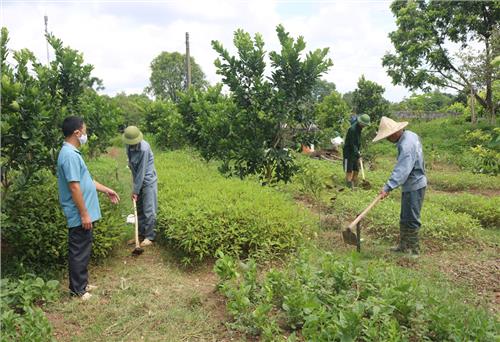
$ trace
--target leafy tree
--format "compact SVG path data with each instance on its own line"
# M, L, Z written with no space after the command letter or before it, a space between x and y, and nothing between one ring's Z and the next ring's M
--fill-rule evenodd
M353 102L354 95L354 91L350 91L345 93L342 95L343 100L348 104L352 111L353 109L354 111L354 100Z
M493 80L499 76L491 64L492 59L497 56L500 46L495 40L495 31L500 21L500 3L496 1L415 1L411 0L403 1L398 0L391 3L391 9L396 18L397 30L390 33L389 36L395 48L395 53L387 53L383 59L383 65L388 68L388 73L394 84L401 84L411 88L428 90L431 86L446 87L460 91L464 89L468 92L472 91L479 104L487 110L491 121L495 122L495 113L492 90ZM452 54L445 44L449 42L460 44L460 51L466 51L469 57ZM480 89L485 89L484 97L479 94ZM481 46L479 52L474 52L473 48Z
M6 63L9 55L8 42L8 30L2 27L1 45L0 49L1 57L2 79L1 99L2 115L1 129L2 137L1 151L2 159L2 184L5 192L13 181L13 172L25 178L24 184L29 184L29 179L39 170L48 169L55 173L56 158L63 139L61 132L62 119L69 115L78 115L86 118L89 132L96 136L89 145L92 155L96 155L99 151L103 151L116 127L114 110L95 91L101 87L101 81L91 75L94 66L85 64L81 53L63 45L62 41L51 35L46 37L54 52L55 58L48 66L37 61L33 53L26 49L13 52L13 64Z
M116 136L120 117L120 110L112 101L108 96L101 96L91 89L87 89L79 97L79 104L78 106L80 114L88 126L87 133L89 137L89 141L84 147L90 158L95 158L102 153L106 152L107 147L110 145L111 139Z
M434 90L436 91L420 94L412 94L409 98L405 99L401 102L402 108L405 110L427 112L445 111L448 106L453 102L454 96L449 94L443 93L438 90Z
M35 62L34 54L27 50L16 51L13 55L14 65L7 63L9 52L7 45L9 41L8 30L4 27L1 31L1 68L2 72L1 87L1 106L2 110L1 131L1 177L3 190L7 191L13 181L13 172L22 171L29 177L41 166L48 166L47 160L50 160L49 148L43 143L44 137L44 124L46 117L42 108L42 102L40 96L40 86L35 77L30 73L29 65Z
M153 95L158 99L163 100L167 100L178 101L178 92L187 89L185 66L185 55L178 52L161 52L151 63L151 69L150 84L145 90ZM198 89L204 89L208 85L201 67L195 61L194 57L190 57L191 65L191 86Z
M57 153L63 141L61 126L63 118L69 115L83 116L88 126L89 142L84 149L93 156L104 150L116 132L116 111L107 97L99 96L96 91L100 86L100 81L92 76L92 65L85 64L81 53L63 45L62 41L48 34L47 38L54 51L54 58L49 65L41 64L29 50L12 51L8 49L8 30L2 27L0 40L1 84L1 154L2 188L1 201L2 237L12 249L10 262L41 267L45 273L51 266L60 265L65 259L67 234L65 218L59 207L55 174ZM119 231L108 227L116 227L118 215L103 215L103 219L95 233L94 256L104 256L118 239ZM111 213L111 204L103 203L102 212ZM6 62L12 53L12 63ZM110 178L114 181L114 173L112 169Z
M351 111L348 104L344 101L341 94L335 91L334 90L331 94L325 97L322 102L320 102L316 108L316 117L318 125L321 129L328 128L332 128L340 134L344 131L346 127L349 123L349 115Z
M157 100L150 103L146 108L146 131L153 134L156 144L161 148L178 148L184 145L186 141L185 130L182 122L182 118L173 102Z
M214 158L225 158L232 153L232 144L238 139L232 131L232 126L230 120L236 117L236 107L233 100L229 96L222 94L222 83L210 88L205 91L190 89L186 92L181 94L181 98L177 106L182 118L186 136L191 144L197 148L203 157L207 160Z
M371 117L372 121L377 121L383 116L388 116L389 102L381 95L386 91L383 87L375 82L365 79L363 74L358 81L357 86L353 93L353 103L354 109L357 114L367 114Z
M214 115L218 111L225 112L227 102L231 100L226 96L222 94L222 84L217 84L216 86L208 87L206 91L203 91L192 88L188 89L186 92L180 93L180 98L177 104L178 110L182 117L183 125L185 130L185 134L191 145L198 147L205 157L211 154L206 149L206 139L211 137L200 137L201 123L204 119L203 118ZM208 139L211 141L214 139Z
M143 126L145 119L147 106L152 102L147 95L143 94L133 94L127 95L123 92L116 95L111 99L114 105L118 108L119 112L119 127L123 129L130 125L134 125L139 127Z
M249 34L240 29L235 32L233 41L238 53L232 57L219 41L213 41L212 45L220 57L215 64L224 84L228 86L237 110L228 113L232 117L228 120L233 137L231 141L231 151L221 157L227 170L242 177L248 174L259 174L266 182L283 180L288 181L296 168L286 142L286 136L297 127L306 128L313 122L314 112L312 92L319 78L333 64L326 56L329 49L318 49L307 54L304 59L301 55L306 47L303 37L293 39L280 24L276 30L281 46L281 52L274 51L269 53L272 69L270 77L265 77L265 59L264 42L260 34L256 34L253 40Z
M317 101L318 102L322 101L325 97L329 95L336 90L336 86L335 83L326 81L327 80L319 79L316 83L313 89L312 94L313 99Z

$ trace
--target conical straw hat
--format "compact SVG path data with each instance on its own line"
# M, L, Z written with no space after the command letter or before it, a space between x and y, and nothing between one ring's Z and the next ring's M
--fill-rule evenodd
M376 137L371 141L375 142L380 140L386 138L394 133L395 133L402 129L408 125L408 122L397 122L387 117L383 116L381 119L378 131Z

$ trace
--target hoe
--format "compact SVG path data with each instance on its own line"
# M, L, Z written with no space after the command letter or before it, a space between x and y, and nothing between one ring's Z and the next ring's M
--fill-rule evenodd
M365 174L364 170L363 161L361 157L359 160L361 172L362 178L362 182L361 187L364 189L371 189L371 185L370 182L365 179Z
M346 229L342 231L343 241L348 244L357 246L358 253L360 250L360 244L361 240L360 235L361 231L360 222L367 214L378 202L381 198L381 195L378 195L364 211L356 217L356 219L350 223ZM356 225L356 233L352 232Z

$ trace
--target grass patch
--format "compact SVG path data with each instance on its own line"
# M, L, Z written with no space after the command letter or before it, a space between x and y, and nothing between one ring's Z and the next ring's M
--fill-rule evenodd
M99 287L93 292L94 296L90 301L85 302L65 296L60 302L49 305L46 314L52 323L55 338L59 341L159 341L163 340L174 341L221 340L233 338L239 342L238 334L230 334L220 323L225 320L224 308L219 303L219 299L213 292L217 278L211 273L211 265L202 265L195 269L180 269L175 257L167 253L159 246L150 247L139 257L131 257L132 247L122 244L113 257L90 269L91 283Z

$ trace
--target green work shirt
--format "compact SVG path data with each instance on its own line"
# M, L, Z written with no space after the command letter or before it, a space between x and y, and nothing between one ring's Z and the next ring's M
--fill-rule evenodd
M352 125L351 125L347 132L343 149L343 155L344 159L357 159L360 157L361 137L361 133L362 129L358 122L356 122Z
M57 164L57 173L60 204L67 219L67 223L70 228L81 226L82 223L80 213L72 197L69 185L70 182L79 182L85 206L91 218L91 221L94 222L100 219L101 215L96 187L94 182L88 170L79 150L71 144L65 142L59 152Z

